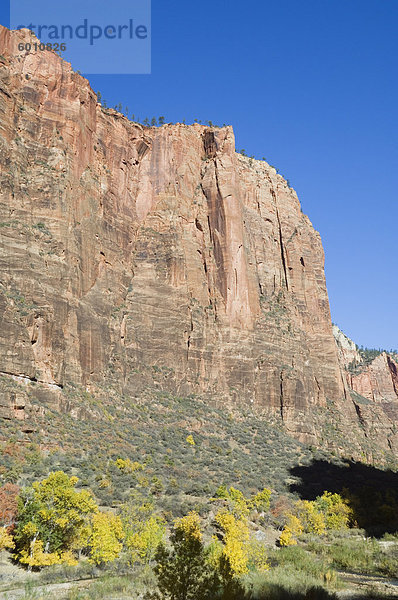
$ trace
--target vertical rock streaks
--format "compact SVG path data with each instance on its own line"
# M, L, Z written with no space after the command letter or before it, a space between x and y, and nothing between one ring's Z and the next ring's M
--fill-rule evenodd
M168 373L156 388L179 394L195 393L211 401L251 406L264 417L282 422L288 431L304 442L321 441L335 448L351 433L358 448L365 442L366 410L358 413L348 394L348 382L342 372L333 335L324 272L324 258L320 237L301 210L296 194L269 164L236 154L233 129L177 124L147 129L98 104L89 83L53 52L18 52L18 44L30 35L26 30L12 32L0 27L0 371L11 377L33 378L60 394L65 383L84 387L94 393L106 385L119 386L121 394L135 394L152 385L154 368ZM394 410L387 415L380 403L381 391L373 407L384 418L380 446L397 443L390 433ZM366 396L366 379L353 379L349 385ZM325 423L334 418L336 438L325 433ZM397 394L396 371L388 391Z

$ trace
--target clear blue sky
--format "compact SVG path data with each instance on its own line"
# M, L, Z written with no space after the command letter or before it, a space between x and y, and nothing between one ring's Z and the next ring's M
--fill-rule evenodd
M170 121L201 119L234 125L238 148L259 158L264 156L288 178L299 195L303 208L321 234L326 254L326 273L333 320L359 344L390 349L398 346L397 302L398 288L397 261L398 189L398 82L397 71L398 49L398 0L267 0L246 2L207 0L199 2L152 0L152 75L89 76L93 89L101 91L110 106L120 102L141 118L163 115ZM3 7L2 22L8 25Z

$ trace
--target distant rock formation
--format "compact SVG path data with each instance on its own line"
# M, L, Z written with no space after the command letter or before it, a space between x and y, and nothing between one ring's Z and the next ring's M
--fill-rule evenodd
M346 336L335 324L333 330L338 350L341 367L345 375L346 393L350 393L366 436L370 438L377 436L379 440L386 439L390 449L397 453L395 428L398 421L398 364L396 355L390 355L384 351L372 359L366 359L366 354L359 351L355 343Z
M349 368L352 363L360 364L362 361L362 359L357 348L356 344L350 339L341 331L337 325L333 324L332 329L333 334L337 345L338 353L340 364L344 370Z

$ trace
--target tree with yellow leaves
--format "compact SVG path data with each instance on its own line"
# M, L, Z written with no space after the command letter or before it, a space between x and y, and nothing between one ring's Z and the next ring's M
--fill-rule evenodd
M33 539L28 550L24 548L20 553L19 558L19 562L28 566L31 568L34 567L40 568L57 564L66 564L70 566L76 565L77 563L71 551L59 552L45 552L43 548L43 543L41 540Z
M8 527L1 527L0 530L0 551L1 551L5 549L13 549L15 546L12 536L8 531Z
M153 500L144 496L137 491L130 496L130 500L121 507L121 516L125 533L125 543L130 555L130 560L132 564L136 562L150 563L154 558L157 548L164 538L166 530L166 526L163 518L155 513L155 508Z
M156 515L151 515L148 520L144 521L137 525L136 529L126 538L126 545L131 554L131 562L133 563L137 561L145 563L148 563L152 561L155 555L157 548L164 538L165 532L165 524L162 518Z
M314 533L318 535L323 535L326 530L326 525L324 515L319 510L317 506L314 502L305 500L298 500L295 505L295 514L301 523L304 532L309 533Z
M270 566L268 560L267 550L264 543L256 539L251 539L249 545L248 552L248 556L250 568L260 573L263 573L269 570Z
M214 500L219 499L223 499L225 500L229 510L233 512L237 516L248 516L251 511L255 510L259 512L264 512L269 510L271 493L271 490L265 488L250 498L246 498L240 490L231 486L228 490L227 486L221 485L216 492Z
M122 522L119 516L98 512L92 516L91 528L88 545L90 552L90 561L98 565L114 561L119 555L123 547L122 542L124 535Z
M297 544L297 537L303 533L303 526L300 520L297 516L292 514L288 514L286 523L279 539L280 546L289 546Z
M215 495L215 499L224 499L229 511L233 513L238 517L246 516L250 513L248 501L240 490L233 487L232 486L228 489L223 485L218 488Z
M280 546L283 547L294 545L297 545L297 540L293 537L292 533L289 528L289 527L285 526L283 529L278 541Z
M82 533L87 527L93 514L98 513L98 507L91 493L86 490L75 490L78 479L74 477L70 477L62 471L52 472L46 479L35 483L21 491L18 501L17 524L14 531L15 549L15 557L26 565L39 567L51 564L71 561L68 552L76 548L78 539L83 539Z
M215 520L221 530L223 538L223 550L222 554L227 558L231 569L235 577L248 572L249 548L248 544L249 538L249 529L246 518L242 516L238 518L232 513L227 511L221 511L216 515Z
M347 529L354 519L353 511L346 500L339 494L326 491L315 499L314 504L317 508L324 516L326 529L331 530L338 530Z
M118 458L115 462L115 465L118 469L124 473L127 473L132 474L138 471L142 471L144 469L144 465L138 461L134 461L134 462L127 458L127 459Z
M286 523L279 539L279 545L284 546L297 545L297 538L303 533L314 533L318 535L323 535L326 530L325 519L323 514L318 509L318 508L314 502L305 500L298 500L294 506L294 512L286 514Z
M348 528L353 519L353 512L347 501L342 498L339 494L326 491L322 495L317 497L314 501L300 500L295 503L294 509L294 513L301 522L303 531L307 533L314 533L318 535L322 535L328 530L338 530Z
M249 507L255 509L260 512L265 512L269 510L270 505L271 489L265 488L259 492L252 497L249 502Z
M293 512L286 515L287 521L279 540L281 546L293 545L297 543L296 539L302 532L323 535L328 530L339 530L348 528L353 519L353 512L348 503L338 494L325 491L322 496L318 496L314 501L300 500L295 503Z

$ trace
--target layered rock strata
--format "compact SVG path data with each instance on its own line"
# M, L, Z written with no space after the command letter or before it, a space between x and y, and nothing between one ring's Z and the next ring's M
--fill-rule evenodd
M337 438L354 431L357 448L367 441L364 428L342 372L333 335L324 272L324 256L320 237L302 211L295 192L269 164L236 154L232 127L216 128L180 124L149 128L133 123L117 112L101 107L87 81L52 51L20 52L17 44L31 38L27 30L13 32L0 28L0 250L0 375L27 383L27 403L32 380L38 400L62 407L64 386L78 386L94 394L108 386L116 387L125 396L137 397L148 385L178 394L198 394L215 403L245 406L278 421L301 441L338 444ZM332 406L338 435L335 441L325 432L323 426ZM392 420L379 444L387 449L395 445ZM6 412L13 402L5 386L0 403Z

